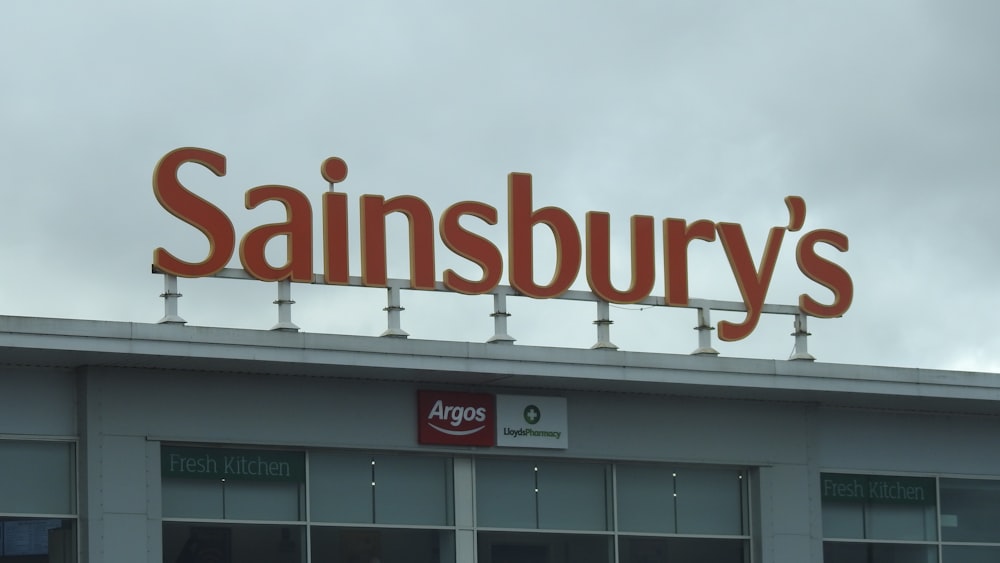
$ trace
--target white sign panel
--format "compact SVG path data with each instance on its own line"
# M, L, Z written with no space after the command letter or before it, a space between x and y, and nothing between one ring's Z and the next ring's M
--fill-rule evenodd
M504 447L551 448L562 449L568 448L567 400L561 397L510 395L496 395L497 419L497 434L496 445Z

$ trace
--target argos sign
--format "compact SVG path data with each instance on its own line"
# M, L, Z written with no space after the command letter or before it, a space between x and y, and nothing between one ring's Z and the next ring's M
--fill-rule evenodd
M314 223L312 203L303 192L285 185L254 186L245 192L245 207L250 210L270 200L284 206L286 221L253 227L237 242L234 224L224 212L180 183L176 174L184 164L200 165L218 176L226 175L227 157L203 148L179 148L164 155L153 172L153 193L165 210L203 233L210 247L207 255L187 260L160 246L153 251L153 266L157 271L180 277L211 277L225 268L237 250L245 272L258 280L314 283L313 247ZM507 182L507 280L518 293L535 298L557 298L571 287L583 268L591 291L604 301L621 304L637 303L652 295L656 280L655 219L645 214L630 217L632 278L627 289L612 284L610 214L593 210L585 215L583 237L576 221L559 207L534 208L532 178L528 173L510 173ZM384 288L387 284L386 217L394 212L404 215L409 222L410 284L413 289L435 290L438 272L434 264L437 236L451 252L475 265L480 273L477 279L465 278L449 268L440 273L444 288L464 294L489 294L499 285L505 269L503 253L492 241L461 224L464 217L495 227L500 221L499 209L479 201L460 201L443 210L435 224L433 212L424 201L414 196L360 195L360 285ZM746 308L746 317L740 322L719 321L718 337L726 342L746 338L757 326L786 232L800 232L806 219L806 202L796 195L784 198L789 218L787 225L771 227L762 254L756 259L748 246L742 225L734 223L666 218L661 221L663 298L667 306L688 306L688 248L694 241L721 243ZM838 231L819 229L803 233L794 249L799 272L832 295L820 300L805 292L798 296L800 310L815 317L839 317L849 309L853 295L852 277L839 265L819 255L824 246L843 253L848 250L848 237ZM322 223L319 228L323 260L322 284L350 285L347 194L331 190L347 178L347 163L336 157L323 161L320 172L332 189L321 195ZM538 282L535 270L533 233L536 226L550 229L557 257L547 281ZM269 242L280 237L287 247L285 264L271 264L264 253Z
M484 446L491 446L495 444L496 415L494 397L489 394L425 391L418 391L418 443L423 444Z

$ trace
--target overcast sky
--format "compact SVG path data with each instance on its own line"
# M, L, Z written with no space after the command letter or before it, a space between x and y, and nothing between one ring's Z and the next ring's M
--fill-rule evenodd
M810 351L823 362L1000 371L997 209L1000 205L1000 5L992 0L769 1L507 2L70 2L10 0L0 21L0 184L3 224L0 314L155 322L162 316L162 277L149 273L153 249L160 246L192 262L205 256L205 238L159 206L150 187L153 168L164 154L183 145L209 148L228 156L228 174L220 179L193 164L182 169L182 182L231 216L239 237L254 226L283 219L277 202L245 210L244 191L262 183L291 185L309 195L318 218L322 160L339 155L351 170L341 189L351 196L352 275L359 275L356 206L360 194L419 195L437 214L453 203L471 198L498 208L501 225L468 224L506 250L506 175L514 170L534 174L534 205L565 208L582 227L586 211L611 212L617 284L629 284L628 217L635 214L740 223L758 261L769 228L788 223L783 197L802 195L809 209L802 232L786 234L767 302L794 305L802 292L828 303L830 294L799 272L794 259L795 242L810 229L835 229L849 236L850 251L820 250L852 275L856 298L844 318L810 320ZM182 278L180 313L192 325L268 328L276 321L274 286L260 282ZM385 327L385 290L295 285L293 319L305 331L377 336ZM403 326L414 338L484 341L492 334L490 297L403 292ZM520 344L589 347L595 339L593 303L510 300L510 332ZM697 346L693 309L613 307L611 339L624 350L688 353ZM719 242L692 244L691 295L699 298L739 300L739 291ZM766 317L746 341L716 344L722 355L784 359L791 352L791 317ZM397 219L391 219L390 277L408 276L406 250ZM438 272L450 266L473 278L477 270L438 247ZM543 261L553 245L540 230L535 243ZM588 289L582 272L574 289ZM731 312L712 319L741 320ZM655 293L664 287L659 267Z

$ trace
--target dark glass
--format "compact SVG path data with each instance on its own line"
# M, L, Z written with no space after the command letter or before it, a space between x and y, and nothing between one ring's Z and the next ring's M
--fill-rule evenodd
M995 563L1000 560L1000 546L958 546L944 545L942 553L942 559L944 563Z
M619 537L619 555L621 563L700 563L709 561L713 563L749 563L748 541L740 539L684 538L624 537Z
M75 521L67 519L5 517L0 519L0 561L8 561L20 563L46 563L50 561L58 561L75 562L77 550L75 528Z
M395 529L383 528L346 528L314 526L311 530L312 538L312 561L326 563L374 563L404 561L410 563L438 563L455 561L454 532L450 530Z
M163 563L305 563L304 529L300 526L253 524L215 524L163 522Z
M936 546L930 545L895 544L834 542L824 542L824 563L934 563L938 562Z
M485 563L611 563L613 559L613 551L610 537L581 534L507 532L479 532L478 537L478 563Z

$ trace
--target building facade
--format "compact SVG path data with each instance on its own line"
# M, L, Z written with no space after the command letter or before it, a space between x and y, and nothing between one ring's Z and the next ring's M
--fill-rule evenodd
M1000 559L1000 384L996 375L868 366L553 348L93 321L0 317L0 563L47 561L93 563L449 562L518 563L820 563L979 563ZM447 432L440 440L420 432L425 422ZM486 443L467 443L484 426Z

